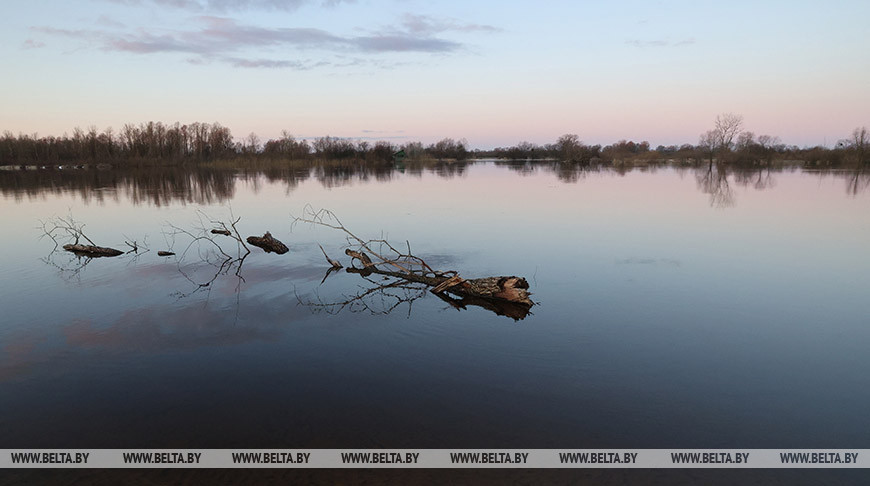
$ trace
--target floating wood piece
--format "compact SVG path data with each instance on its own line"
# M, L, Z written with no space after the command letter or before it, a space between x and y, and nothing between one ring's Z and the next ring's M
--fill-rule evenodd
M157 254L159 256L170 256L175 255L175 253L170 251L158 251Z
M355 251L350 249L345 250L346 255L350 256L353 258L359 259L365 268L373 267L375 265L368 256L364 253Z
M431 292L437 294L441 293L448 289L465 281L465 280L458 276L459 275L454 275L431 289Z
M67 244L63 246L64 250L69 251L81 256L96 257L112 257L122 255L122 251L116 249L91 245L71 244Z
M213 234L218 234L228 236L232 235L230 231L225 229L212 229L211 232Z
M465 289L469 295L499 299L517 303L522 303L530 306L533 304L529 297L530 293L528 291L529 286L527 282L524 278L513 276L507 277L491 277L469 280L462 285L468 285Z
M332 259L328 256L323 248L319 243L318 245L323 253L328 263L335 269L339 269L343 267L342 264L337 261Z
M509 302L527 309L531 308L534 304L528 291L529 286L525 278L513 276L504 276L500 277L489 277L474 279L468 279L448 286L445 291L461 297L470 297L489 300L496 302ZM436 288L441 284L457 276L426 276L415 273L407 273L388 271L371 266L363 269L348 268L347 271L353 273L372 273L404 279L409 281L422 283Z
M289 248L280 241L276 239L267 231L262 237L250 236L246 240L248 243L261 248L268 253L273 252L280 255L288 252Z

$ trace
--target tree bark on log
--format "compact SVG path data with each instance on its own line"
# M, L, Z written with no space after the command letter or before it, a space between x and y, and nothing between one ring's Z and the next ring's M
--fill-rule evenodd
M480 305L501 314L520 319L529 314L529 309L535 304L530 298L528 282L524 278L513 276L491 277L466 280L458 276L456 271L438 272L431 267L422 259L412 254L409 242L407 252L400 251L384 239L364 240L357 236L346 228L335 214L326 209L316 210L307 205L303 211L303 217L294 218L294 223L302 222L323 226L344 232L349 243L358 245L358 251L347 248L344 252L354 260L359 260L364 268L349 267L346 271L366 277L372 274L376 274L424 284L433 288L429 290L444 299L449 299L454 306L459 307L465 304ZM460 297L462 300L451 299L445 295L445 291ZM501 306L508 304L511 309L501 312ZM380 266L389 266L395 270L382 270ZM379 261L374 261L363 250L366 251ZM489 303L495 307L490 309ZM327 255L327 260L332 262Z
M440 294L447 291L458 296L498 301L509 302L528 309L534 305L527 290L529 286L525 278L513 276L491 277L455 281L456 276L425 276L412 273L395 272L378 269L374 265L361 269L348 267L347 271L352 273L367 274L372 273L399 278L432 286L433 293ZM440 285L446 283L451 280L455 280L450 285L443 289L439 290Z
M67 244L62 246L64 250L69 251L81 256L96 257L112 257L121 255L125 252L116 249L105 247L101 247L93 245Z
M273 252L280 255L288 252L289 248L280 241L276 239L267 231L262 237L250 236L245 240L250 244L261 248L268 253Z

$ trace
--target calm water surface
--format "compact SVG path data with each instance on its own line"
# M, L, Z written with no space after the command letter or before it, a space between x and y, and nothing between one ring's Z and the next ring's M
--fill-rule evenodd
M477 162L414 171L333 169L252 171L186 170L138 171L50 170L0 171L0 269L0 447L163 448L295 447L530 448L870 448L870 268L870 193L865 175L785 171L714 174L688 169L597 171L562 165ZM463 276L518 275L527 277L537 305L520 321L472 306L460 311L419 288L378 290L346 307L334 306L374 287L357 275L337 271L321 283L327 268L317 243L347 264L341 233L291 222L307 205L333 210L357 235L406 243L435 267L459 270ZM230 220L232 213L243 236L271 233L291 246L284 256L254 251L222 275L207 244L195 245L183 256L157 257L157 250L183 251L200 228L211 228L210 219ZM40 237L39 221L71 213L96 243L125 249L124 240L147 244L148 253L89 260L54 250L50 239Z

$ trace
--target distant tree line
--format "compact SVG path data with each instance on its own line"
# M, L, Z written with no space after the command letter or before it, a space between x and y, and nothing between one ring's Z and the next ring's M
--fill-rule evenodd
M7 131L0 136L0 165L60 163L78 163L90 161L120 161L141 159L175 161L205 161L238 157L251 157L275 159L359 159L372 162L391 162L400 152L402 157L464 160L470 155L466 141L447 138L425 147L420 142L410 142L403 145L396 145L386 141L368 142L328 136L311 140L298 140L285 130L279 138L269 140L262 144L258 136L252 133L240 141L235 141L229 129L217 123L165 124L156 121L137 125L127 124L117 133L110 127L100 133L94 126L85 131L80 128L73 129L72 137L66 134L60 137L17 134Z
M539 145L524 141L510 147L469 151L465 140L444 139L427 147L417 141L398 145L385 141L373 142L326 136L309 141L296 139L285 130L280 137L262 143L254 132L236 142L229 129L217 123L165 124L158 122L125 125L117 133L110 127L100 133L94 126L84 131L77 127L72 134L59 137L4 133L0 139L0 165L61 164L108 161L163 160L168 162L199 161L239 158L264 158L272 160L335 160L350 159L368 162L389 162L399 159L463 160L471 157L516 160L554 160L583 164L638 165L657 163L674 163L683 165L726 164L747 166L791 162L799 162L811 167L867 166L870 162L870 137L865 127L855 129L851 137L839 141L834 148L786 146L778 137L743 131L743 116L728 113L717 116L712 129L701 134L697 145L689 144L651 147L649 142L621 140L608 146L584 144L576 134L562 135L554 144Z
M40 163L113 160L140 158L159 159L184 159L189 158L206 160L236 153L237 148L229 129L218 124L198 123L165 125L159 122L150 122L137 125L127 124L116 134L111 127L100 133L92 126L86 132L79 128L74 129L72 136L65 135L60 137L19 134L16 138L10 131L5 131L0 139L0 162L7 164L14 163Z
M777 137L769 135L756 135L752 132L742 130L743 119L741 115L725 114L717 116L714 128L702 134L697 145L688 144L651 147L648 141L637 142L622 140L607 146L583 144L577 135L570 134L561 136L554 144L538 145L524 141L515 146L490 150L477 150L471 155L476 158L487 157L514 160L536 160L547 159L578 163L595 163L611 165L645 165L653 163L674 163L682 165L723 164L738 166L768 166L778 163L798 162L810 167L870 166L870 135L866 127L856 128L850 137L839 141L834 148L787 146Z

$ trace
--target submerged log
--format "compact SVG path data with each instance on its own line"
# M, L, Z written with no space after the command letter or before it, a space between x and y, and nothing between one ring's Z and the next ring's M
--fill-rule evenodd
M170 256L175 255L175 253L170 251L158 251L157 254L159 256Z
M93 245L67 244L62 246L64 250L72 252L79 256L98 257L112 257L121 255L125 252L116 249L105 247L101 247Z
M455 275L445 280L430 290L432 293L439 294L452 287L460 284L466 281L457 275Z
M245 240L250 244L261 248L268 253L273 251L277 254L283 254L288 252L289 248L280 241L276 239L267 231L262 237L250 236Z
M467 280L461 284L464 294L477 297L497 299L526 305L530 307L534 304L529 298L528 283L524 278L513 276L507 276L503 277L491 277ZM455 293L455 286L447 290Z
M352 273L367 274L374 273L403 279L414 282L422 283L433 287L432 292L440 295L446 292L462 297L476 298L497 302L508 302L525 309L531 308L535 303L530 299L529 285L524 278L513 276L489 277L474 279L462 279L456 276L425 276L414 273L394 272L379 269L375 266L368 266L362 269L356 268L348 268L347 271Z
M212 229L211 232L213 234L218 234L228 236L232 235L230 231L225 229Z
M294 218L294 222L304 222L327 227L344 232L347 236L348 242L358 244L360 250L365 250L378 260L376 264L365 252L348 249L344 252L352 258L352 266L354 261L360 261L363 268L351 267L346 271L366 277L372 274L377 274L426 285L433 288L430 290L443 299L445 292L461 297L455 304L473 303L480 299L492 303L500 310L502 304L509 303L510 310L499 312L517 318L523 318L535 303L530 299L529 284L524 278L513 276L490 277L475 279L464 279L459 277L456 271L439 272L430 267L424 260L412 254L409 242L407 253L398 250L385 240L363 240L347 229L336 215L330 211L323 209L316 211L308 205L302 218ZM376 247L392 256L387 257L372 248ZM384 270L379 267L388 265L397 270Z

